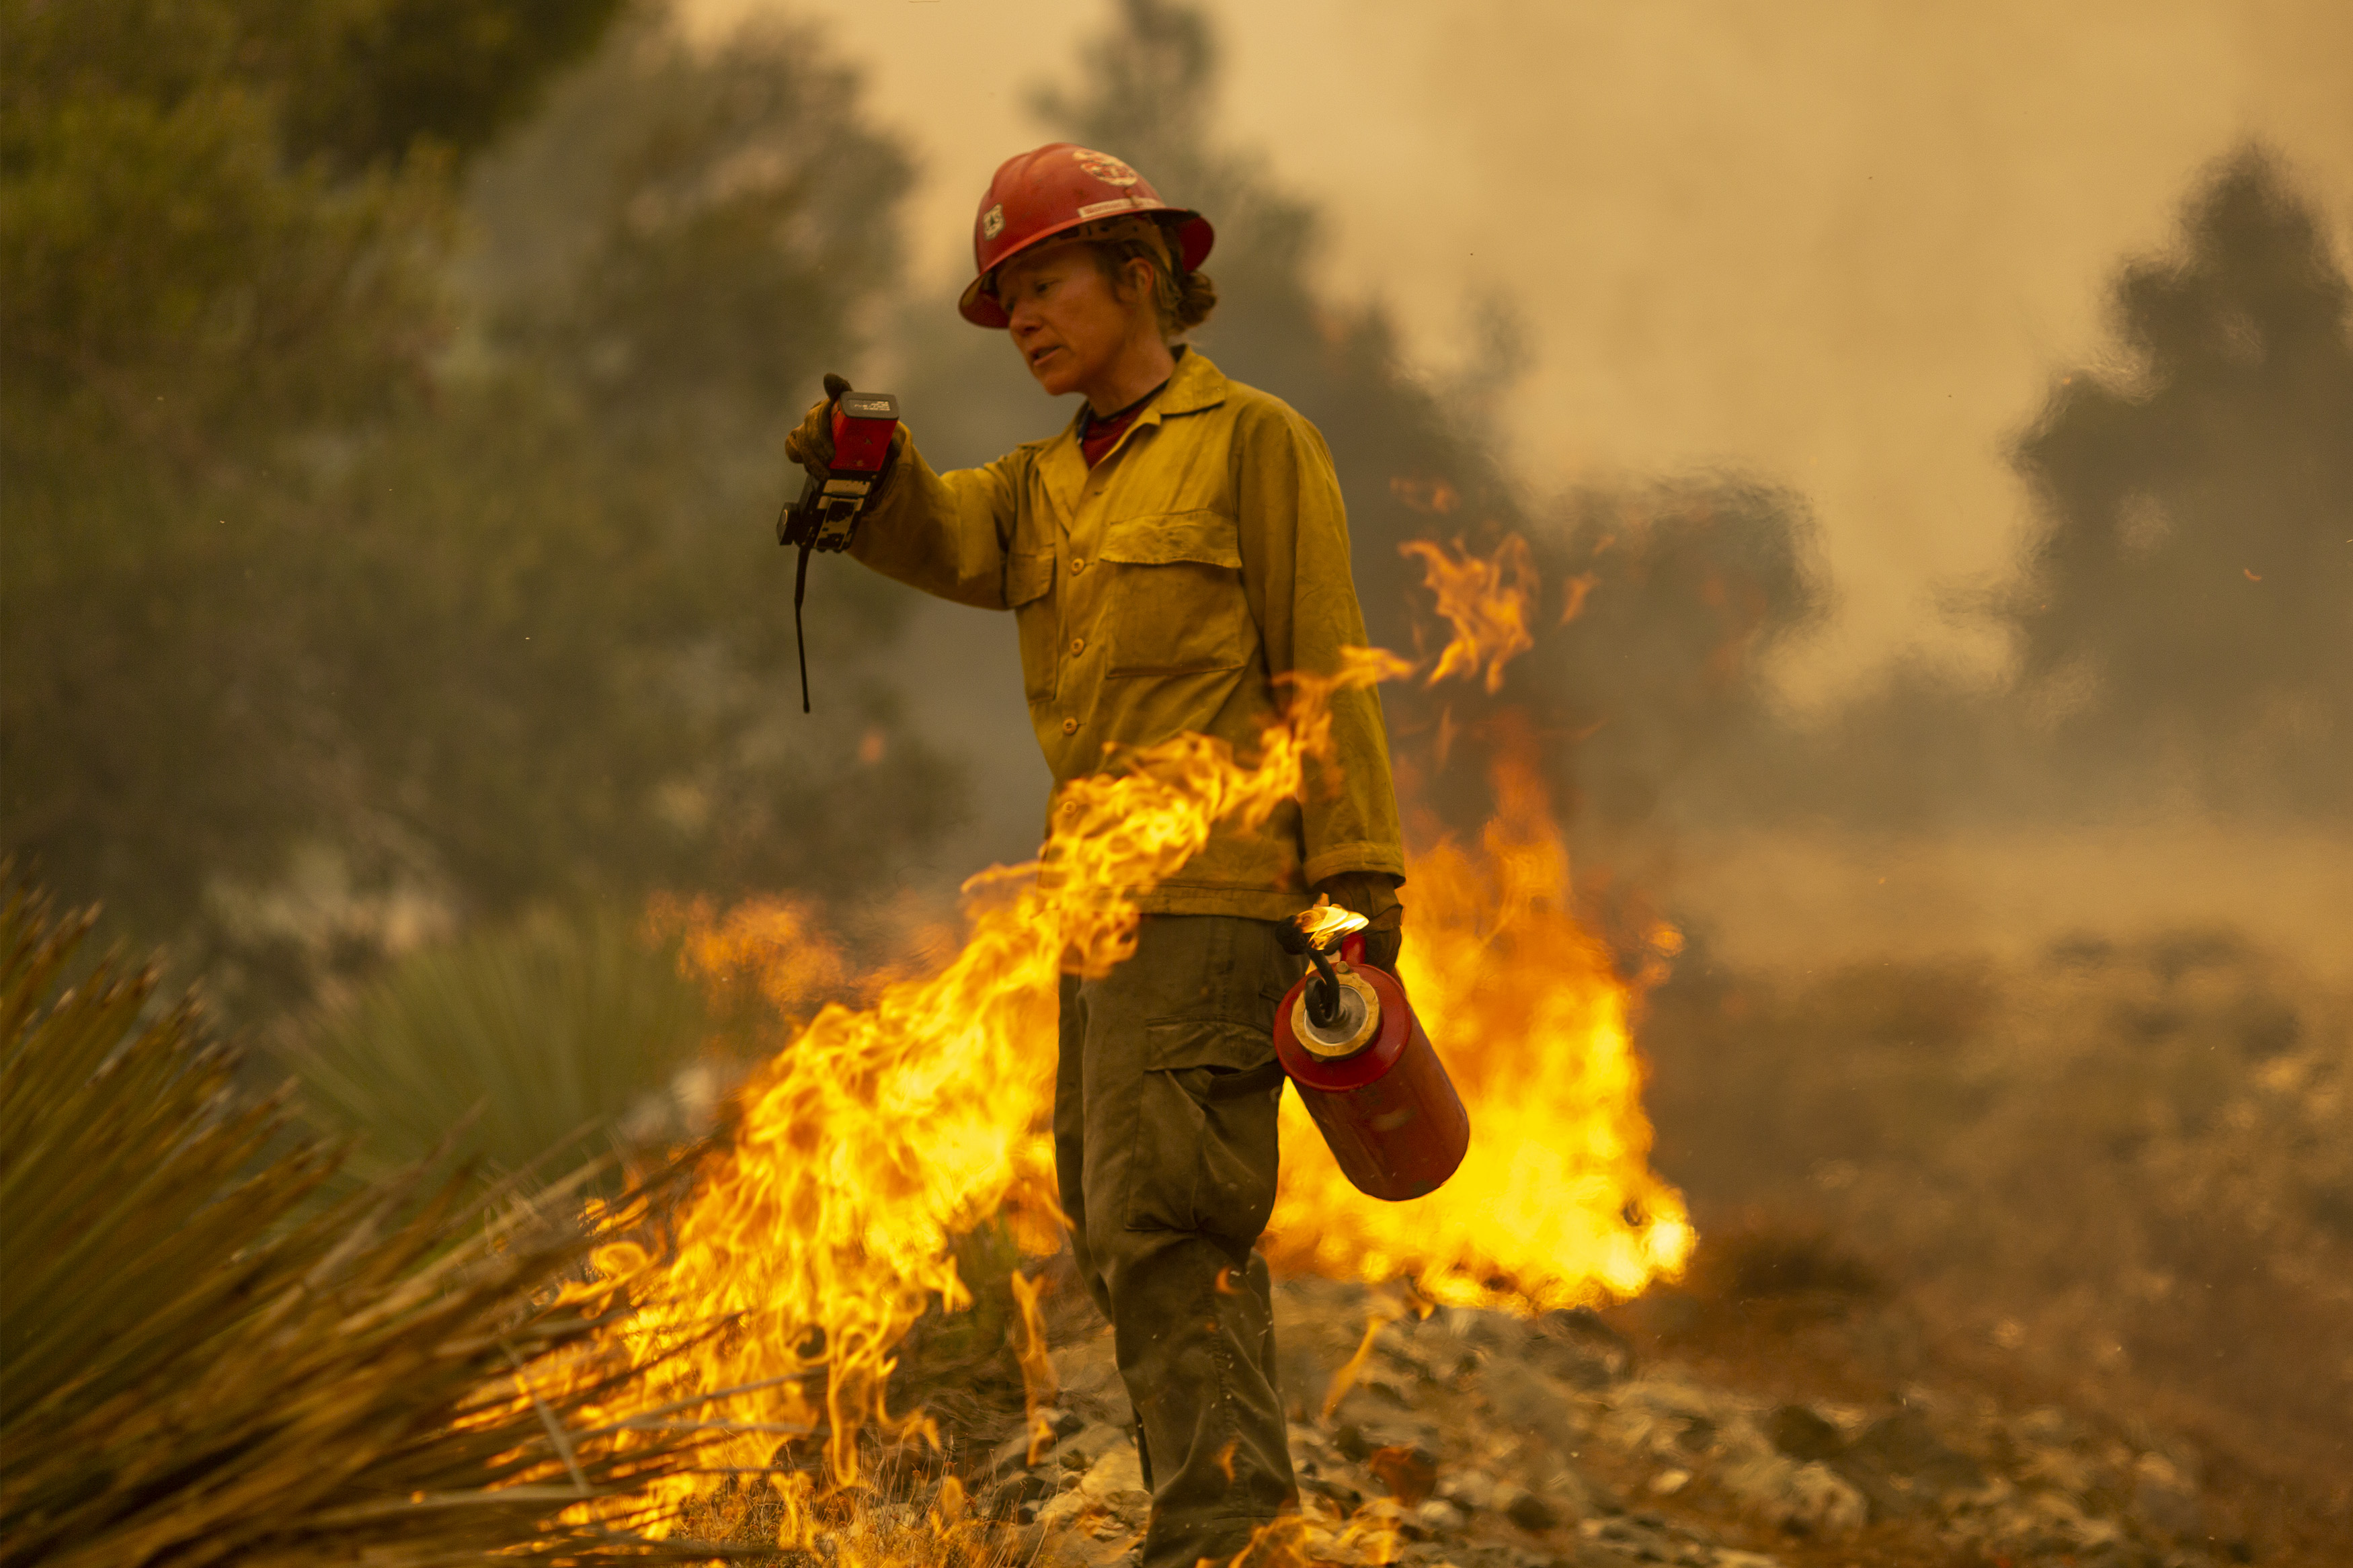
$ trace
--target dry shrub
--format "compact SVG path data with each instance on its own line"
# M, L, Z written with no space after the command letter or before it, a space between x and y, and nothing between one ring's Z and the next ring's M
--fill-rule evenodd
M1871 963L1804 979L1699 973L1660 992L1648 1026L1661 1168L1688 1190L1704 1233L1755 1205L1812 1226L1869 1260L1940 1322L2020 1370L2215 1435L2237 1448L2322 1474L2353 1433L2353 1142L2343 1135L2353 1103L2353 1007L2227 931L2186 931L2130 942L2073 938L2032 965ZM1703 1269L1786 1272L1807 1257L1706 1259Z
M592 1373L563 1386L518 1377L586 1345L597 1323L554 1298L589 1239L543 1210L519 1208L488 1229L453 1181L432 1192L419 1176L330 1201L321 1195L333 1161L311 1148L270 1153L281 1130L278 1106L238 1097L232 1054L202 1039L191 1005L154 1005L154 978L110 955L67 986L89 920L53 921L38 899L11 880L0 900L0 1563L259 1565L362 1560L389 1567L480 1562L501 1553L584 1557L686 1552L641 1538L655 1521L628 1500L651 1477L691 1461L676 1445L613 1451L588 1412L627 1393ZM589 1498L601 1499L602 1524L564 1517Z

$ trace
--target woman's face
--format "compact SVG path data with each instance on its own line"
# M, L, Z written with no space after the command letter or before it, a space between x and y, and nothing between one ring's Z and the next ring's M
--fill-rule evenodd
M1031 374L1050 395L1091 391L1104 384L1130 342L1140 334L1159 339L1149 295L1149 265L1134 263L1147 283L1124 300L1114 290L1088 245L1066 244L1016 257L997 269L997 296L1009 316L1009 333Z

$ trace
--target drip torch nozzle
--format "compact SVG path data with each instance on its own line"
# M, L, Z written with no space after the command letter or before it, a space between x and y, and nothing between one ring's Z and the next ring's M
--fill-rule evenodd
M1340 1009L1340 984L1328 959L1321 949L1310 945L1306 955L1317 972L1318 981L1307 990L1305 1000L1310 1019L1320 1027L1329 1028L1337 1022Z
M1318 980L1307 989L1304 998L1310 1020L1322 1028L1336 1024L1341 1012L1341 984L1326 954L1329 946L1369 923L1365 917L1334 905L1325 895L1314 906L1300 912L1278 930L1278 940L1288 952L1305 956L1314 967Z

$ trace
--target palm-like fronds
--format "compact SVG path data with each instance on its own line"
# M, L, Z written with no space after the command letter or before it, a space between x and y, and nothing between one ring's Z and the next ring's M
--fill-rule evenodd
M589 1407L620 1392L574 1373L561 1388L547 1372L586 1346L596 1325L584 1310L557 1303L554 1289L589 1245L575 1226L524 1224L493 1237L456 1216L458 1187L417 1203L416 1180L322 1205L312 1200L332 1164L312 1151L264 1158L279 1113L235 1097L229 1053L201 1042L188 1006L153 1010L153 976L108 959L71 990L58 988L89 921L53 922L36 898L12 883L0 897L0 1564L290 1564L360 1559L394 1567L479 1562L498 1552L579 1556L652 1550L636 1537L559 1516L589 1496L628 1524L629 1489L688 1458L656 1447L619 1456L595 1437Z
M454 1138L458 1152L499 1173L538 1168L562 1171L629 1142L618 1126L629 1110L664 1093L702 1046L707 1025L701 994L670 960L617 919L594 915L571 920L544 917L406 956L322 1019L283 1058L300 1083L299 1110L319 1132L354 1140L350 1169L378 1181L429 1155ZM657 1121L655 1139L675 1131Z

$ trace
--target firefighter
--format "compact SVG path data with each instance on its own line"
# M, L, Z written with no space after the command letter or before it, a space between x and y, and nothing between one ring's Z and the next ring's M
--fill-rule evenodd
M1327 447L1315 427L1276 397L1230 380L1182 337L1209 315L1217 292L1200 270L1214 233L1200 214L1170 206L1124 162L1057 142L1005 162L979 206L965 319L1004 331L1046 392L1083 397L1069 426L979 468L935 473L903 432L851 552L872 569L947 600L1015 614L1029 715L1058 785L1121 763L1124 753L1188 731L1225 740L1245 757L1282 704L1286 671L1329 673L1366 635L1353 583L1342 498ZM1277 942L1278 924L1324 894L1373 920L1367 958L1392 967L1401 923L1402 847L1377 693L1356 688L1333 699L1334 769L1254 833L1221 829L1188 864L1145 895L1134 955L1103 976L1063 978L1054 1128L1060 1190L1081 1278L1113 1326L1116 1360L1134 1407L1152 1515L1142 1548L1143 1568L1181 1568L1231 1557L1297 1499L1274 1359L1268 1270L1253 1247L1274 1202L1281 1073L1271 1042L1274 1006L1301 968ZM823 403L787 441L791 457L821 474L831 447Z

